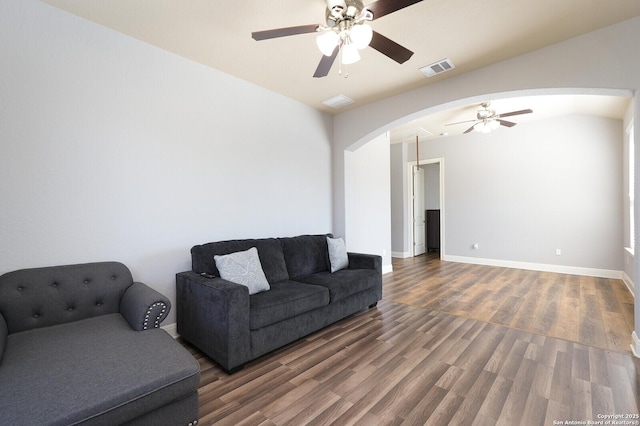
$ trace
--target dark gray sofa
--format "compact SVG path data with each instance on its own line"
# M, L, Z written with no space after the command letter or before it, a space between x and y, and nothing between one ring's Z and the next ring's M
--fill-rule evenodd
M159 326L169 311L170 304L167 298L144 284L133 281L130 270L124 265L115 261L20 270L0 275L0 425L7 425L195 425L198 420L198 388L200 373L199 364L188 351Z
M238 370L247 362L320 329L362 309L375 306L382 296L382 257L375 255L348 253L348 268L330 273L326 235L304 235L296 237L223 241L194 246L191 250L192 271L178 273L176 277L177 294L176 301L178 334L215 360L228 374ZM222 279L213 257L246 250L256 246L262 268L271 288L267 291L250 295L247 287Z

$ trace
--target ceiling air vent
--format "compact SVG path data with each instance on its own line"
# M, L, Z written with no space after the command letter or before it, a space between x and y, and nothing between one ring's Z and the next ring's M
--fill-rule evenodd
M321 102L323 104L335 109L339 109L355 103L355 101L341 94L332 97Z
M455 68L452 62L448 58L423 67L419 70L424 73L427 77L431 77L435 75L440 74Z

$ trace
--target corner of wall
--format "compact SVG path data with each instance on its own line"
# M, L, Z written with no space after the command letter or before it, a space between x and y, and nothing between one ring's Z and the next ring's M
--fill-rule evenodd
M631 349L633 354L636 358L640 358L640 340L637 335L635 331L633 331L632 334L632 340Z
M165 325L160 328L164 329L172 338L176 339L180 336L179 335L177 331L177 323L173 323L171 324Z
M622 279L625 284L631 293L634 297L635 299L635 287L634 283L627 273L623 271L622 274Z

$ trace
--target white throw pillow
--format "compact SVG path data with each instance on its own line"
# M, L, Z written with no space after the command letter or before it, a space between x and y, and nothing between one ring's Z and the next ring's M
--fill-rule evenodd
M257 249L253 247L248 250L225 255L218 255L214 256L216 266L220 273L221 278L248 287L250 295L271 289L262 268Z
M348 267L348 257L344 240L341 238L333 238L327 237L327 241L328 247L329 257L331 268L332 273L337 271Z

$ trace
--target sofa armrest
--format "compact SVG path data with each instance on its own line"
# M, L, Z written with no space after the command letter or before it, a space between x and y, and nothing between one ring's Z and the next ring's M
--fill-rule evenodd
M228 372L240 367L252 358L249 323L250 311L250 299L247 287L217 277L208 278L190 271L176 274L176 309L178 333L187 341L193 344L213 359Z
M373 269L377 270L382 275L382 257L378 255L355 253L349 252L348 254L349 264L348 269Z
M0 312L0 364L1 364L5 348L7 336L8 336L8 330L5 319L4 318L2 314Z
M171 307L170 301L163 295L145 284L138 282L134 282L131 286L126 289L120 303L120 312L134 330L140 331L152 328L159 328L160 324L167 316Z

